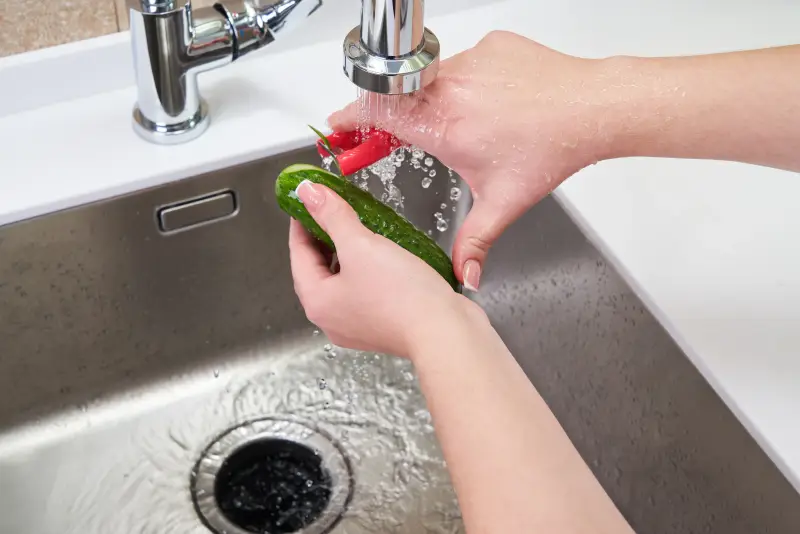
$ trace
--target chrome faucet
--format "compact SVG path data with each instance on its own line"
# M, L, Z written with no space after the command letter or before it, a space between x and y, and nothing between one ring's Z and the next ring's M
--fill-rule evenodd
M133 57L138 96L133 113L134 128L139 135L149 141L160 144L180 143L194 139L203 133L209 125L208 107L199 92L197 77L199 73L226 65L246 54L267 45L305 19L322 6L323 0L226 0L211 7L192 9L191 0L128 0Z
M423 88L434 80L438 71L440 50L439 42L435 35L424 26L424 0L362 0L362 10L361 25L353 29L346 37L343 44L344 60L344 72L353 83L364 90L385 94L408 94Z

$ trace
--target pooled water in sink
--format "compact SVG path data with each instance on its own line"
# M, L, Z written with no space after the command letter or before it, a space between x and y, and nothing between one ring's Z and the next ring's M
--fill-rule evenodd
M294 417L309 421L330 434L341 446L352 463L354 486L353 499L335 533L412 533L449 534L463 532L456 500L434 436L433 427L410 362L395 357L347 351L326 345L321 337L319 347L270 359L267 367L254 376L246 372L226 383L220 394L189 406L187 410L159 424L149 419L131 433L130 458L121 457L95 480L85 480L88 491L79 495L70 506L69 517L81 519L66 532L132 532L150 534L183 534L207 532L199 523L189 499L188 481L190 470L207 444L218 434L241 422L267 416ZM217 383L230 373L220 372ZM73 474L56 479L75 480ZM110 504L116 508L110 515Z

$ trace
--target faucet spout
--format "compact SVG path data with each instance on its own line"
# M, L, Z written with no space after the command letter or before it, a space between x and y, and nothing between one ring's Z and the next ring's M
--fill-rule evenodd
M361 25L355 28L346 36L343 47L344 57L344 72L353 83L362 89L373 92L387 94L407 94L423 88L434 80L438 71L440 47L439 42L435 35L424 27L424 0L362 0Z
M128 0L133 58L138 95L133 114L134 129L145 140L160 144L182 143L194 139L203 133L209 125L208 106L200 95L197 78L200 73L226 65L245 54L259 49L295 27L322 6L323 0L275 0L263 2L256 0L234 0L209 7L192 10L191 0Z
M424 29L423 21L424 17L424 0L413 0L396 2L391 0L364 0L362 4L361 39L366 48L384 57L395 58L407 55L415 52L422 42Z

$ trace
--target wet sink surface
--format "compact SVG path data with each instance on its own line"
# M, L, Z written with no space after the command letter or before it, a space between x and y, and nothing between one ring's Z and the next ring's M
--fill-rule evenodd
M286 243L288 219L274 204L271 181L284 166L300 161L319 162L314 151L304 150L0 229L0 533L208 533L198 517L189 487L199 459L212 442L236 425L265 417L293 421L324 434L345 457L354 482L343 516L332 533L450 533L463 531L455 499L411 365L394 357L345 351L329 346L307 321L293 294ZM547 198L504 235L493 252L477 298L598 477L639 533L717 532L800 532L800 498L635 296L553 200ZM451 185L446 170L437 167L438 174L429 188L422 188L420 171L398 174L407 216L449 248L455 228L468 206L467 193L452 212ZM158 230L156 211L159 206L231 190L238 206L234 217L167 235ZM436 231L436 210L449 219L448 231ZM373 178L376 193L384 188Z

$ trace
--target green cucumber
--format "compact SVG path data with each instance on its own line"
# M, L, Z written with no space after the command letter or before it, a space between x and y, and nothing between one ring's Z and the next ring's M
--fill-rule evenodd
M279 174L275 184L275 194L280 208L303 225L312 235L335 251L335 246L328 234L316 223L296 194L296 189L302 181L306 180L327 186L345 200L357 213L363 225L373 232L382 235L423 260L439 273L456 291L460 291L460 285L454 274L452 262L446 253L435 241L405 218L367 192L354 185L345 178L333 174L313 165L303 164L296 164L288 167Z

